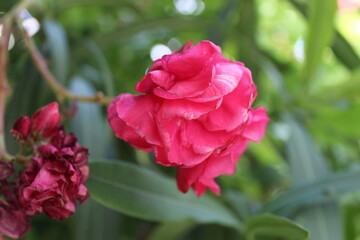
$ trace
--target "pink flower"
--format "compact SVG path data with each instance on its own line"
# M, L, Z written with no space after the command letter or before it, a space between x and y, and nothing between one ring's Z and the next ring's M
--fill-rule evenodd
M19 198L22 206L28 215L33 215L38 214L44 211L47 215L58 220L71 216L74 212L77 205L87 199L89 195L84 185L89 173L89 169L87 164L88 150L79 145L75 136L71 134L67 134L60 128L54 132L48 144L42 145L37 148L37 155L33 157L31 165L22 173L19 189Z
M208 188L219 195L220 189L213 179L222 174L233 174L237 160L244 151L249 141L260 141L264 134L266 125L269 120L265 108L252 109L252 104L257 94L256 87L253 83L250 70L245 67L243 63L231 61L222 56L220 48L209 41L203 41L193 47L188 43L178 52L167 55L155 61L145 76L136 86L136 90L144 95L121 94L108 106L108 120L116 136L128 142L133 146L144 151L154 151L157 163L167 166L179 167L177 179L179 189L183 192L187 192L189 187L193 187L197 195L201 196Z
M32 123L32 130L34 134L40 136L40 138L45 138L49 137L59 124L60 118L58 103L54 102L51 103L41 108L34 113L31 119Z

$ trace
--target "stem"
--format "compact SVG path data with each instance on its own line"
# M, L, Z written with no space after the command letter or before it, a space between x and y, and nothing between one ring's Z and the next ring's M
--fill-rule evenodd
M10 89L8 85L6 70L7 65L8 51L8 45L11 32L11 22L9 18L3 19L2 30L0 41L0 160L2 160L7 154L4 134L4 130L5 124L4 125L5 117L6 99L10 92Z
M0 161L10 161L13 157L7 153L5 139L4 131L5 127L4 120L5 122L5 117L6 101L8 96L11 92L11 90L8 83L7 76L8 52L8 48L9 40L11 33L11 28L14 20L21 12L25 8L32 3L32 0L24 0L10 10L0 21L2 25L2 30L0 38Z
M55 92L61 98L67 98L73 100L79 101L92 102L102 104L109 104L113 99L105 96L104 96L102 92L98 92L95 96L82 96L76 95L71 92L66 88L60 84L52 73L49 69L47 65L47 61L46 60L37 48L34 42L23 27L19 24L20 29L25 43L25 45L29 52L39 71L45 80L48 84Z

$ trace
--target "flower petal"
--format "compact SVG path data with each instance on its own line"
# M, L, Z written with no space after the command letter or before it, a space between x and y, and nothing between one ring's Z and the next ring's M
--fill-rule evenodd
M248 117L248 112L251 107L252 102L256 95L256 88L251 78L251 74L249 70L244 67L243 70L243 74L239 84L234 91L223 97L223 100L221 106L215 110L201 117L200 120L209 131L215 131L222 130L231 131L243 125L246 121Z
M212 155L207 159L200 164L193 167L188 168L182 167L178 169L177 176L177 182L179 190L186 193L191 186L199 198L204 192L208 188L216 194L220 194L220 188L213 179L223 174L233 174L235 171L237 162L240 156L245 150L247 146L247 141L239 136L234 143L227 149L219 154Z
M242 77L244 67L240 63L234 62L221 62L214 65L211 82L202 94L191 100L198 102L209 101L220 98L228 94L234 90L238 86L239 82Z
M159 111L159 117L165 120L169 120L175 117L180 117L184 118L188 120L196 119L203 115L208 113L216 109L221 103L222 99L201 103L197 103L183 99L179 100L168 100L164 102Z
M116 102L114 101L109 105L108 110L108 121L115 134L118 138L122 139L127 142L134 147L140 149L144 151L150 151L152 150L152 146L148 143L146 142L144 138L139 136L134 130L132 127L130 127L121 119L119 117L116 110Z
M221 53L221 49L214 44L208 41L203 41L195 46L185 51L168 55L163 56L163 69L164 69L183 79L189 78L197 74L204 68L206 63L211 59L212 55Z
M108 109L108 120L117 137L118 137L143 150L148 151L152 149L150 144L156 145L160 145L160 138L154 120L154 109L158 107L160 101L156 96L151 94L142 96L143 95L120 94L110 105Z
M184 136L185 120L178 118L176 118L169 121L158 122L159 130L162 134L161 136L162 138L163 147L155 147L155 152L156 162L168 166L193 166L205 160L211 153L211 151L203 152L195 152L192 147L193 146L182 140L187 137Z
M266 126L270 119L268 118L266 109L263 107L258 107L258 108L254 110L252 109L249 113L249 120L244 129L242 133L242 136L252 141L259 142L263 138L265 134L265 130Z

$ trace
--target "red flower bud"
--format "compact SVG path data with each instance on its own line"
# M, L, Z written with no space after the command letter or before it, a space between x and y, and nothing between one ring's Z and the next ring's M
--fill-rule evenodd
M40 135L40 138L46 138L50 136L59 124L60 116L59 112L58 103L54 102L51 103L41 108L34 113L31 119L32 121L32 130L35 135Z
M19 141L26 141L26 140L31 128L31 119L27 116L23 116L19 118L15 123L12 130L11 129L11 134Z

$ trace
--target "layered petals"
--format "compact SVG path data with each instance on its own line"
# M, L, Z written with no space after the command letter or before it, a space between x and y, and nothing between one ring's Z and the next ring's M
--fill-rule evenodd
M38 147L36 156L32 158L31 165L21 173L20 184L18 192L20 204L25 211L27 215L32 216L44 212L49 216L60 221L64 218L71 216L74 212L77 205L85 201L89 196L86 188L84 184L88 176L88 167L87 162L88 154L87 149L80 147L75 138L72 134L67 134L60 128L53 135L49 143Z
M186 193L191 186L193 188L198 197L202 195L208 187L210 189L216 194L220 194L220 189L214 179L219 176L225 174L229 175L234 173L236 169L236 165L238 160L240 156L245 150L249 141L241 137L237 137L234 141L230 143L226 150L212 155L202 163L193 167L185 168L179 168L177 175L177 182L179 190Z
M214 179L220 175L234 173L237 161L246 148L249 141L259 142L265 133L265 127L269 120L265 109L261 107L254 110L252 105L257 93L256 87L252 80L251 72L240 62L231 61L222 56L220 48L209 41L204 41L194 46L189 42L180 50L156 60L145 76L136 86L136 90L146 95L121 94L108 106L108 118L110 125L117 136L137 148L146 151L154 151L156 162L165 166L171 166L178 167L177 181L180 191L186 193L191 186L197 195L201 196L208 189L219 195L220 189Z
M108 121L118 137L128 142L133 146L146 151L152 150L152 145L161 145L158 133L154 118L155 110L158 106L161 100L154 95L134 96L130 94L121 94L108 106Z

